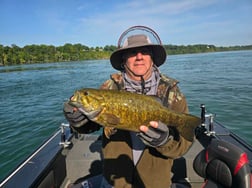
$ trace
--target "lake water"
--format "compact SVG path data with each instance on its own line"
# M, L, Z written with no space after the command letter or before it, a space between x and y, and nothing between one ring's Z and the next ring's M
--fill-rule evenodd
M99 87L102 82L109 78L110 74L115 72L110 65L109 60L99 60L95 61L88 61L61 63L22 65L6 67L0 67L0 176L0 180L5 176L58 128L62 122L66 122L62 112L63 103L73 94L74 90L84 87ZM160 67L162 72L180 81L180 88L187 98L190 112L195 115L200 115L200 104L204 103L207 107L207 111L216 114L216 119L230 129L252 144L252 116L250 111L252 108L252 51L234 51L232 52L226 52L180 55L168 56L167 63Z

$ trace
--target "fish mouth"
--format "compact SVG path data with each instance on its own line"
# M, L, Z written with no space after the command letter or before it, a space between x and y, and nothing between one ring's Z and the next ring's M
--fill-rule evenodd
M85 115L86 115L88 119L93 120L100 114L102 110L95 110L87 112L88 111L86 111L82 108L78 108L78 110L84 114Z
M74 101L70 101L72 100L68 101L68 105L69 104L74 107L79 108L84 108L81 103Z
M93 110L91 109L85 108L82 104L75 101L69 101L69 104L75 107L89 119L92 120L94 119L100 114L102 110L101 108L97 110Z

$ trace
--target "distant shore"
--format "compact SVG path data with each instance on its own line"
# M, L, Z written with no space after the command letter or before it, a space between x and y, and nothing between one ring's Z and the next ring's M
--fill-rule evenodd
M40 63L61 62L74 61L89 60L108 59L113 51L117 49L117 47L112 45L107 45L104 47L90 47L80 44L73 44L67 43L63 46L43 45L45 44L37 45L27 45L23 47L20 47L14 44L10 46L6 46L0 45L0 65L3 66L13 65L28 64ZM180 54L202 53L211 52L231 51L240 50L252 50L252 45L240 46L218 47L213 45L203 44L198 44L194 45L164 45L166 50L167 54L171 55Z

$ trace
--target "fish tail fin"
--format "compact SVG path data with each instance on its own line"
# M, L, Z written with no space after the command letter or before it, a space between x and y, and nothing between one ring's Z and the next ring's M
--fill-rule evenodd
M192 142L194 140L195 132L195 128L200 125L201 121L201 119L195 116L193 116L189 115L188 117L187 115L187 119L185 123L186 124L177 127L179 132L181 136L185 138L187 140Z

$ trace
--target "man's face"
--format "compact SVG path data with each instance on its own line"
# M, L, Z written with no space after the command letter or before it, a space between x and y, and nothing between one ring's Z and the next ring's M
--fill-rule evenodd
M124 58L126 59L125 64L126 68L125 66L126 73L128 73L134 81L135 80L139 80L142 75L144 79L148 79L150 77L152 69L153 61L151 56L152 56L151 50L149 48L145 47L139 47L141 48L136 48L128 50L127 53L124 54Z

